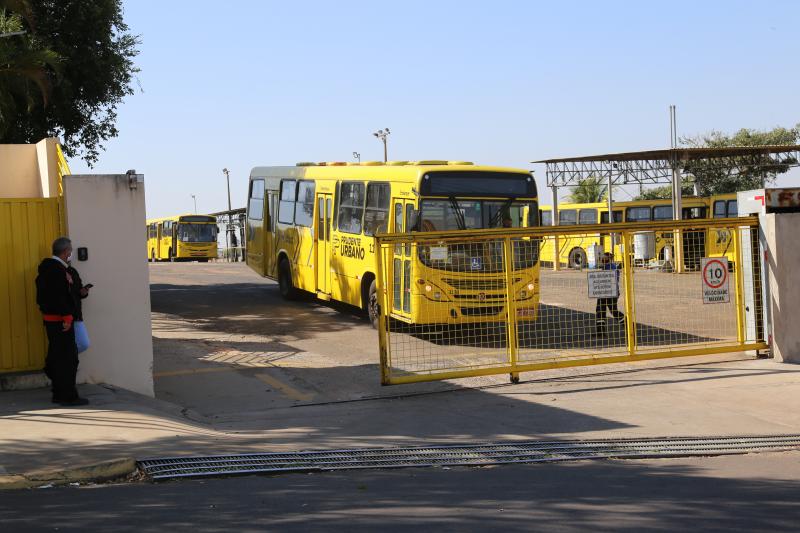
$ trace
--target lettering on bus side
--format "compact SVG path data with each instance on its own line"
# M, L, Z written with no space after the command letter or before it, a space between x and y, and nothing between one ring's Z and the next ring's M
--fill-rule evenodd
M343 257L355 258L363 260L366 252L361 242L361 237L353 237L341 236L339 240L339 255Z

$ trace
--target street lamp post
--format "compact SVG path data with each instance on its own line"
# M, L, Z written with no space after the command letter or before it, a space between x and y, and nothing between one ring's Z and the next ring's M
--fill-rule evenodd
M231 212L232 208L231 203L230 187L230 183L229 176L230 172L227 168L223 168L222 170L226 177L227 187L228 209L226 224L226 253L230 259L230 243L233 236L233 229L231 223ZM238 260L238 254L234 253L234 257Z
M194 214L197 214L197 208L196 199L196 195L192 194L191 196L193 200L194 204Z
M384 152L384 162L388 162L387 138L391 132L390 132L389 128L385 128L373 133L374 136L379 139L383 142Z

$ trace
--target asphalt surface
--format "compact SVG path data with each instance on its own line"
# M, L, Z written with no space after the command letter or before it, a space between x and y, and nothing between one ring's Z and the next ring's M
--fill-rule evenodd
M796 531L800 516L797 495L800 484L800 452L710 458L639 461L589 461L551 465L511 466L489 468L419 469L213 479L152 484L148 483L44 489L4 493L0 501L0 523L7 532L42 531L407 531L412 529L444 531L630 531L634 530L771 531Z

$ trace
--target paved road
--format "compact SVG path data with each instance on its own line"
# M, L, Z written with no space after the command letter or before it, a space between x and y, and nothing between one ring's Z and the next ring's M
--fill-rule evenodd
M198 481L66 488L5 493L0 500L0 523L5 531L324 531L406 531L411 529L445 531L533 531L640 530L767 531L796 530L800 517L797 495L800 488L800 452L697 459L580 462L555 465L510 466L474 469L419 469L396 471L369 471L269 477L256 476Z

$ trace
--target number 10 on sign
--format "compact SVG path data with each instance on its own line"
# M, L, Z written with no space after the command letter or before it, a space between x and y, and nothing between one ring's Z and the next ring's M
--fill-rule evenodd
M728 259L723 257L707 258L701 260L702 287L704 304L723 303L728 303L730 300Z

